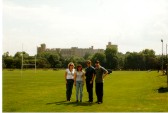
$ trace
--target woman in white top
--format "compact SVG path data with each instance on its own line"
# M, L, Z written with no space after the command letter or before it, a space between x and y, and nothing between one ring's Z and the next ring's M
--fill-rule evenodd
M76 102L78 102L78 98L79 92L80 90L80 102L82 102L83 91L84 79L84 72L82 70L82 65L78 65L77 67L77 71L75 73L74 80L74 84L76 87Z
M74 67L74 63L70 62L68 65L68 70L67 68L65 74L66 88L66 97L67 101L71 101L72 89L73 89L74 79L75 70Z

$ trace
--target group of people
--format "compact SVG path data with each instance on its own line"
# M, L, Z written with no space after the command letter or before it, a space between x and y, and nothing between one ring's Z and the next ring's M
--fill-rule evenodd
M96 103L100 104L103 103L103 82L104 78L108 73L108 72L105 68L101 66L99 61L96 61L95 64L95 68L91 65L91 61L89 60L86 62L87 66L87 67L84 72L82 68L82 65L78 64L76 70L73 62L70 62L68 65L68 67L65 72L66 90L66 97L67 101L71 101L71 98L73 86L74 84L76 87L76 102L82 102L83 92L83 88L85 81L86 83L86 87L88 94L88 102L91 103L93 102L93 84L95 79L95 87L97 99Z

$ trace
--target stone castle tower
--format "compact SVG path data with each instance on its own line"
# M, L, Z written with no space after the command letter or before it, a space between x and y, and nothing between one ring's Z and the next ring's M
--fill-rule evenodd
M72 56L85 57L83 56L87 53L92 54L99 52L102 53L104 52L104 49L94 49L94 47L92 46L89 48L80 48L76 47L66 48L51 48L53 49L46 48L46 45L45 44L41 44L41 46L39 47L37 47L37 54L44 52L53 52L61 54L63 57L68 57ZM111 41L110 43L109 41L107 46L106 44L106 48L116 48L118 52L118 46L116 45L112 45Z

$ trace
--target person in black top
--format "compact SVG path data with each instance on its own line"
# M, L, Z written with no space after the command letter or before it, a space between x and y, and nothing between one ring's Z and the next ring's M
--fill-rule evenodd
M88 102L92 103L93 101L93 82L95 73L95 69L94 68L91 64L91 62L89 59L87 62L87 67L85 71L86 81L86 87L88 94L89 98Z

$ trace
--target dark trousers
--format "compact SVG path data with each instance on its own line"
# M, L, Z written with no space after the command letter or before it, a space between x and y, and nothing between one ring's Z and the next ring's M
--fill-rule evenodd
M93 102L93 81L90 85L90 81L86 81L86 87L89 97L89 102Z
M67 101L70 101L72 93L73 86L74 80L72 79L67 79L66 90L66 95Z
M96 83L96 89L97 101L99 102L103 102L103 83Z

